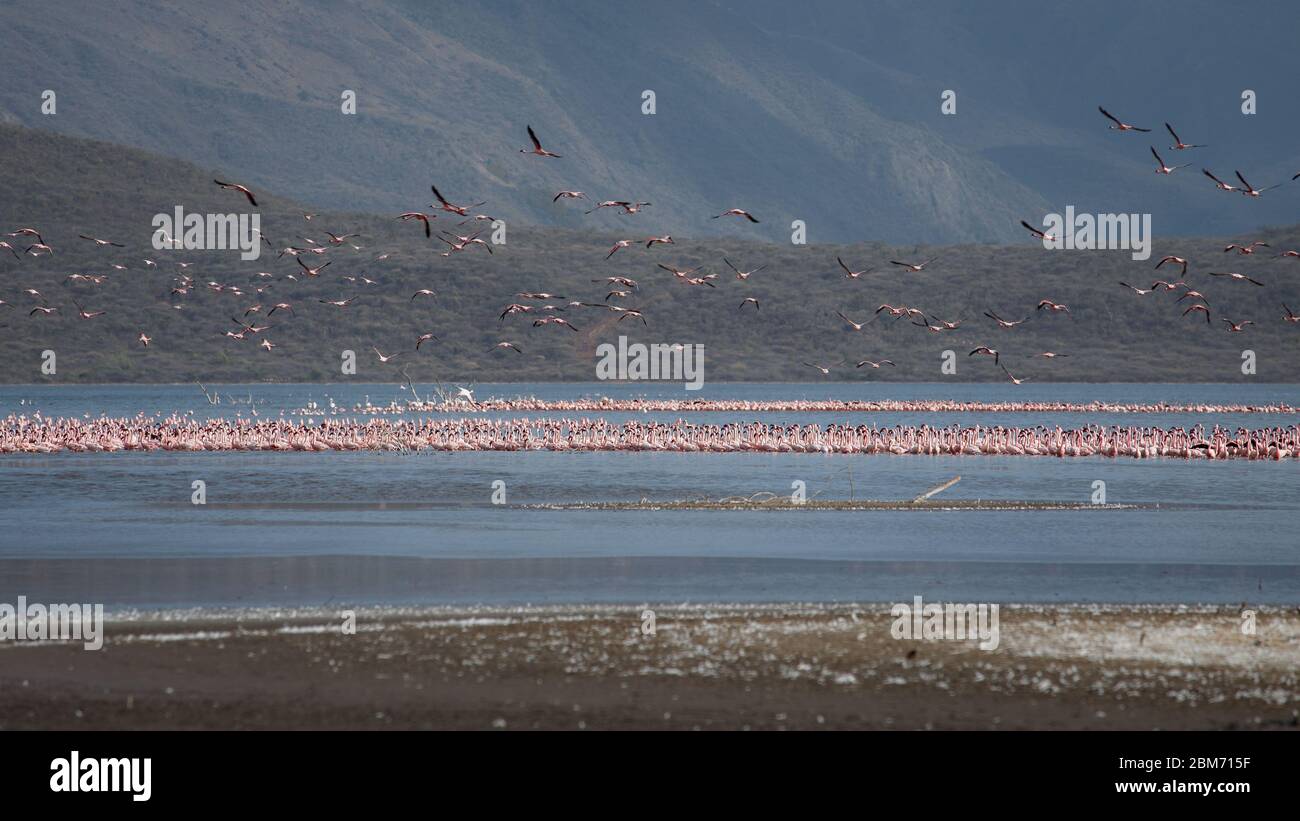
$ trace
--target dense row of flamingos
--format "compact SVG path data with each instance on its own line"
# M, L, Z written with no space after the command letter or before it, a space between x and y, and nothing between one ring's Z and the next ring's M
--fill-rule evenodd
M1300 425L1259 429L1130 427L1086 425L1071 430L1058 427L951 426L781 425L758 422L703 425L686 422L612 422L598 418L520 419L449 418L410 420L328 419L321 421L198 419L183 416L84 419L10 415L0 421L0 453L158 451L478 451L789 452L856 454L1083 456L1148 458L1267 459L1300 458Z
M295 412L301 415L337 414L352 413L379 415L431 412L659 412L810 412L915 413L932 412L953 413L1045 412L1138 414L1145 413L1175 414L1196 413L1207 414L1226 413L1295 414L1297 409L1285 403L1249 405L1235 404L1115 403L1095 401L1086 403L1054 402L993 402L942 400L878 400L874 401L844 400L694 400L598 397L569 400L545 400L531 397L477 399L463 399L393 402L382 406L368 401L345 408L333 404L323 405L313 402Z

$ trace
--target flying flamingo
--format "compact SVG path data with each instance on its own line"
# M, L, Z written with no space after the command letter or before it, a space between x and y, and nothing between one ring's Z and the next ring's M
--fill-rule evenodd
M1112 115L1099 105L1098 109L1105 117L1112 121L1116 125L1108 126L1109 130L1114 130L1122 132L1127 131L1150 132L1152 129L1137 127L1124 123Z
M1060 353L1052 352L1048 351L1037 354L1036 356L1046 358L1054 358L1067 357L1070 355Z
M1188 260L1184 258L1172 255L1166 255L1157 264L1154 268L1159 269L1163 264L1167 263L1178 264L1182 266L1181 275L1186 275L1187 270Z
M1244 326L1255 324L1250 320L1246 320L1238 323L1234 323L1226 319L1221 318L1221 321L1225 323L1229 326L1229 332L1239 333L1244 331Z
M96 246L100 247L109 246L121 248L125 247L125 245L121 243L110 241L83 234L78 234L79 237L93 242Z
M1263 192L1279 187L1282 183L1271 185L1261 189L1256 189L1251 186L1238 171L1233 171L1243 186L1241 193L1246 196L1254 198L1259 198Z
M1182 141L1167 121L1164 125L1175 141L1174 145L1169 148L1173 150L1183 150L1201 147L1207 147L1209 146L1198 144L1187 144Z
M1135 292L1137 295L1142 296L1152 293L1154 289L1141 289L1119 280L1119 284Z
M27 236L35 237L38 243L43 243L44 241L40 233L37 229L29 227L23 227L15 230L6 234L10 237Z
M213 182L223 189L239 191L243 194L254 207L258 207L253 193L245 186L238 184L223 182L218 179Z
M742 217L748 220L752 223L759 223L759 220L754 217L751 213L745 210L737 208L732 208L712 217L715 219L725 216L735 216Z
M330 300L318 299L319 303L331 305L341 308L346 308L357 298L354 296L346 299L338 300Z
M579 330L565 319L560 317L552 316L547 316L534 321L533 326L538 327L550 324L554 324L564 326L577 333Z
M429 289L420 289L413 294L409 301L414 301L417 297L424 296L432 297L437 296L435 292Z
M308 277L318 277L323 268L328 266L332 262L327 262L315 268L310 267L303 263L300 257L296 256L293 258L302 268Z
M841 312L836 311L836 314L856 332L862 331L864 327L872 321L872 319L862 323L857 323L851 320Z
M608 253L605 259L607 260L613 256L620 249L629 247L636 241L632 240L618 240Z
M675 244L671 235L665 235L661 237L651 237L647 238L645 247L649 248L656 244Z
M1151 151L1157 162L1158 166L1154 173L1168 175L1179 168L1191 166L1191 163L1182 164L1171 167L1166 165L1152 146Z
M382 364L386 363L399 356L401 352L390 355L385 355L377 347L372 347Z
M933 257L918 264L890 260L891 264L899 265L905 268L911 273L920 273L925 267L938 259L938 257Z
M869 366L873 369L878 369L883 365L888 365L895 368L895 363L888 359L883 359L879 361L863 360L858 362L855 367L860 368L864 366Z
M493 350L507 348L514 350L517 353L522 353L522 350L518 346L511 342L507 341L502 341L497 343L493 346Z
M1286 312L1286 314L1283 318L1285 322L1292 323L1296 323L1300 322L1300 317L1293 313L1291 309L1284 304L1282 306Z
M1054 235L1046 234L1046 233L1023 220L1021 220L1021 225L1027 229L1035 238L1049 242L1054 242L1059 238Z
M424 226L424 231L428 239L431 235L430 219L436 218L436 215L431 216L420 212L407 212L398 216L397 219L408 221L413 219L421 221Z
M1012 383L1016 385L1019 385L1029 380L1026 378L1017 378L1010 373L1004 366L1000 366L1000 362L999 365L1009 378Z
M1072 315L1069 309L1066 305L1052 302L1051 300L1043 299L1037 304L1037 310L1047 309L1052 313L1056 313L1063 312Z
M742 310L745 305L750 303L754 304L756 310L760 309L759 299L752 297L746 297L742 302L738 308ZM861 326L857 326L857 330L861 328Z
M437 337L433 333L429 332L418 336L416 342L415 349L417 352L423 342L431 340L437 341Z
M102 311L88 312L74 300L74 304L78 309L79 317L84 320L88 320L106 314L106 311Z
M566 191L568 190L558 192L553 199L553 203L558 201L560 198L573 199L586 198L586 194L581 191Z
M1211 319L1210 311L1208 307L1202 304L1197 304L1189 307L1183 314L1183 317L1195 311L1200 311L1205 313L1207 325L1211 323Z
M462 217L467 216L468 209L477 207L486 203L480 202L472 205L462 206L455 205L449 202L443 197L435 186L431 185L431 189L441 205L442 210L457 214Z
M824 375L828 376L830 373L830 368L836 367L841 364L843 364L843 361L832 364L831 366L824 366L808 362L802 363L806 366L814 368L820 371Z
M1268 243L1261 241L1254 241L1246 245L1230 244L1224 248L1224 253L1229 252L1235 249L1242 255L1252 255L1257 247L1271 247Z
M747 271L740 271L724 257L724 263L728 265L735 273L738 280L747 280L752 274L762 270L767 267L766 265Z
M1030 318L1028 316L1021 320L1012 321L1004 320L991 311L987 311L983 314L992 319L1003 329L1009 329L1025 322Z
M153 339L148 336L143 332L140 332L138 339L141 345L147 347Z
M1219 190L1230 192L1240 190L1236 187L1226 183L1221 180L1208 170L1203 168L1202 170L1203 174L1215 182L1216 186Z
M547 150L543 149L533 129L528 124L527 132L533 145L533 149L520 149L519 153L531 153L541 157L560 158L561 155L556 154Z
M837 262L844 271L846 278L853 279L857 279L864 275L868 274L872 272L870 268L858 271L854 271L847 266L841 258L836 257Z
M1247 281L1257 286L1263 287L1265 284L1244 274L1233 272L1207 272L1209 276L1221 277L1225 276L1238 281Z
M1000 364L998 351L987 346L980 346L968 353L968 357L978 354L993 356L995 360L995 364Z
M680 270L673 267L657 263L656 266L671 273L679 279L687 277L688 275L700 270L699 266L690 269Z
M269 351L278 346L265 337L261 342L259 346Z

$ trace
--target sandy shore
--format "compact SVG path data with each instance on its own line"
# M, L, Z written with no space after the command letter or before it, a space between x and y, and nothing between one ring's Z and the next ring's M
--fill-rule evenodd
M1300 715L1300 615L1295 608L1257 607L1256 635L1243 635L1238 607L1110 606L1002 606L999 647L984 651L973 642L892 639L889 605L655 606L655 633L643 634L642 607L358 609L355 634L344 633L339 610L138 613L118 615L109 622L104 650L89 653L77 645L0 643L0 728L114 729L118 728L753 729L1295 729Z

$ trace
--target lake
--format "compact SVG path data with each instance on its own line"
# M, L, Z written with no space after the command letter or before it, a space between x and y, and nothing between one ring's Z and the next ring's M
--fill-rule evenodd
M539 452L107 453L0 457L0 601L96 601L114 608L392 603L453 604L763 601L906 601L1073 602L1300 603L1297 460L1273 461L746 453ZM989 384L710 384L689 394L678 385L596 384L474 385L475 396L563 399L594 396L661 398L1137 402L1300 405L1300 389L1293 385ZM194 385L0 386L0 413L83 416L194 412L196 416L277 416L312 403L343 406L410 398L400 385L208 385L224 399L211 406ZM1088 502L1102 481L1108 502L1148 506L1132 510L773 511L547 510L527 505L603 501L710 499L767 491L786 496L798 480L815 499L908 499L959 474L962 480L937 498ZM1295 415L1044 413L610 413L607 418L874 424L1221 425L1253 428L1297 423ZM207 505L190 504L194 481L204 481ZM505 505L491 503L495 482L504 482Z

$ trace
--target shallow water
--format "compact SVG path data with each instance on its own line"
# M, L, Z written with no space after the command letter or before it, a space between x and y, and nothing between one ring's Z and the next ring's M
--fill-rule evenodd
M0 457L0 599L95 600L113 607L394 602L443 603L910 600L913 595L964 601L1256 602L1300 603L1300 541L1295 534L1298 463L1073 458L744 454L495 452L395 454L331 453L133 453ZM708 385L699 392L641 385L478 385L476 397L534 396L551 399L604 395L684 398L915 399L1300 404L1300 388L1287 385L1064 385L890 384ZM188 412L198 415L249 415L248 394L262 418L332 399L341 406L410 396L396 385L221 385L222 405L208 405L194 385L156 386L0 386L0 414L40 412L48 416ZM1089 502L1100 480L1108 502L1159 505L1158 509L1055 511L589 511L524 509L527 504L712 498L767 491L787 495L798 480L814 498L907 499L958 474L963 478L940 498ZM1258 414L707 414L690 416L711 423L745 420L895 424L1214 425L1257 427L1296 423L1296 417ZM207 506L190 504L194 480L206 482ZM491 504L495 481L505 482L506 505ZM682 414L611 414L610 418L676 418Z

